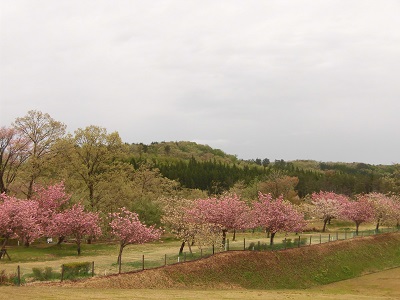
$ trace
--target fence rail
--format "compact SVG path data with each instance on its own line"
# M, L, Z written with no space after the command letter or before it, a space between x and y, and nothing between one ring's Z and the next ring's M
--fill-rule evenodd
M20 285L24 283L27 278L31 281L44 280L55 280L76 279L84 277L97 276L105 276L118 273L139 272L148 269L152 269L202 259L221 252L232 251L283 251L291 248L311 246L318 244L363 237L384 233L399 232L400 228L395 227L393 228L383 228L378 231L372 230L359 231L358 235L353 231L348 231L324 233L303 233L290 238L277 239L271 246L267 237L258 241L249 241L245 239L236 240L234 241L227 239L224 247L219 247L213 246L205 248L196 248L195 251L172 255L163 254L159 259L147 259L143 254L139 259L133 260L124 260L122 256L121 266L117 263L112 264L108 269L96 267L94 261L82 263L87 265L83 271L69 274L66 278L65 271L65 264L62 265L59 273L49 268L40 269L38 268L33 268L33 273L28 273L22 274L19 264L15 274L6 275L4 271L0 271L0 285L9 284Z

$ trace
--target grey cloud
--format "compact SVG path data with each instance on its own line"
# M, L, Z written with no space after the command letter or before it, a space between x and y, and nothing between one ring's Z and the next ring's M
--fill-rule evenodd
M373 163L390 163L398 161L400 143L396 137L400 122L398 117L400 88L398 80L400 41L400 4L396 1L375 2L369 1L260 1L150 1L40 1L0 0L0 73L1 125L6 125L32 108L41 110L66 123L70 131L93 124L103 126L112 131L117 130L126 142L146 142L168 140L208 141L211 145L242 158L268 157L272 159L310 159L334 161L361 161Z

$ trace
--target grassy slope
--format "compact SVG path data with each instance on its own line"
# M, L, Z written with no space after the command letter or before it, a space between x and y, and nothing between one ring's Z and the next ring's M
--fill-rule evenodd
M35 300L58 299L144 299L196 299L201 300L205 299L209 300L214 299L252 299L285 300L289 299L304 300L309 300L310 296L314 300L391 300L400 298L400 291L398 287L398 283L400 279L400 268L396 268L360 277L310 289L302 290L239 290L238 289L228 290L171 289L125 289L83 288L51 286L0 287L0 299L14 300L25 299Z
M163 268L136 273L109 277L97 278L73 284L75 286L111 288L227 288L266 289L288 289L305 288L329 283L359 276L363 274L397 266L400 266L400 233L394 233L323 244L277 252L256 252L248 251L226 252L195 262L183 263Z

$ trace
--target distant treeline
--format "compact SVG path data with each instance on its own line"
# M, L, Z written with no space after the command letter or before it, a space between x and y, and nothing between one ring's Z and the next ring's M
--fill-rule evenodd
M351 196L352 195L362 193L379 192L383 193L396 192L398 185L399 174L396 174L396 165L388 166L377 166L360 163L355 164L314 162L315 168L305 168L302 161L287 162L283 160L276 160L272 163L262 164L260 159L246 161L246 164L227 163L215 160L201 161L193 157L189 160L171 160L165 159L160 162L153 158L154 167L159 169L162 175L172 180L176 180L183 186L188 188L204 190L211 194L220 194L231 189L237 181L249 185L253 180L266 181L272 173L278 171L284 175L298 178L298 183L295 188L299 197L303 197L314 192L322 191L330 191ZM135 167L140 164L140 160L131 159ZM264 158L263 162L268 161Z

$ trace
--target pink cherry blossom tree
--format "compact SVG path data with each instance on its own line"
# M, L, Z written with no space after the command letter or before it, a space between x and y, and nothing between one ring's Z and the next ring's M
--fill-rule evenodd
M61 182L47 187L39 186L35 186L33 195L32 200L37 201L38 205L38 217L42 227L43 233L46 236L51 236L53 232L52 225L53 227L53 219L57 213L59 213L64 209L65 209L69 201L70 201L71 195L65 192L65 187L64 182ZM58 241L58 245L63 241L65 237L59 236Z
M188 219L199 224L212 224L216 229L220 228L222 235L222 244L224 247L226 240L226 235L229 230L234 230L250 228L251 224L250 219L251 218L250 209L236 194L231 195L224 195L220 198L216 198L200 199L196 200L192 208L187 211Z
M37 201L27 200L20 200L18 207L18 213L14 217L13 221L16 225L16 235L21 238L23 243L27 248L34 241L43 235L42 227L40 221L38 217L39 207Z
M2 248L4 248L11 237L21 238L25 246L29 246L34 240L42 236L42 231L38 217L38 202L31 200L23 200L3 194L0 195L0 235L4 237Z
M265 194L259 193L259 202L254 203L253 212L254 218L258 226L266 228L270 231L270 245L273 245L273 241L276 233L281 231L286 232L301 232L306 225L303 214L296 210L291 203L286 201L281 197L274 200L270 194Z
M122 252L125 247L130 244L141 244L155 240L159 239L161 235L162 231L157 229L153 226L147 227L145 224L141 223L137 214L128 210L125 208L121 208L116 212L109 214L110 221L111 233L118 238L120 246L118 256L119 272L121 272Z
M395 212L393 208L393 202L391 198L381 193L371 193L363 195L359 195L358 198L368 201L372 205L374 212L374 217L376 225L375 230L378 231L381 224L388 224L391 220Z
M342 203L340 210L340 217L347 220L355 222L356 227L356 235L358 235L359 227L362 223L372 221L375 215L373 205L364 197L358 197L358 200L350 200L346 202Z
M323 227L322 231L325 232L327 223L333 218L338 218L341 204L347 201L347 197L344 195L338 194L331 192L320 191L319 193L313 193L311 196L312 201L311 202L313 205L312 214L319 218L323 219Z
M392 207L393 213L391 217L393 221L392 222L397 226L395 227L400 228L400 196L398 195L393 195L390 197L392 201Z
M102 234L100 226L100 218L98 213L90 212L85 211L83 204L76 204L71 208L65 210L54 215L52 224L48 228L50 234L58 236L69 236L73 237L77 246L77 250L79 256L81 252L81 244L84 239L88 237L98 237Z
M14 217L18 212L18 207L16 198L7 197L4 193L0 195L0 236L4 238L3 243L1 249L4 249L7 243L10 238L16 235L16 225L14 221Z

